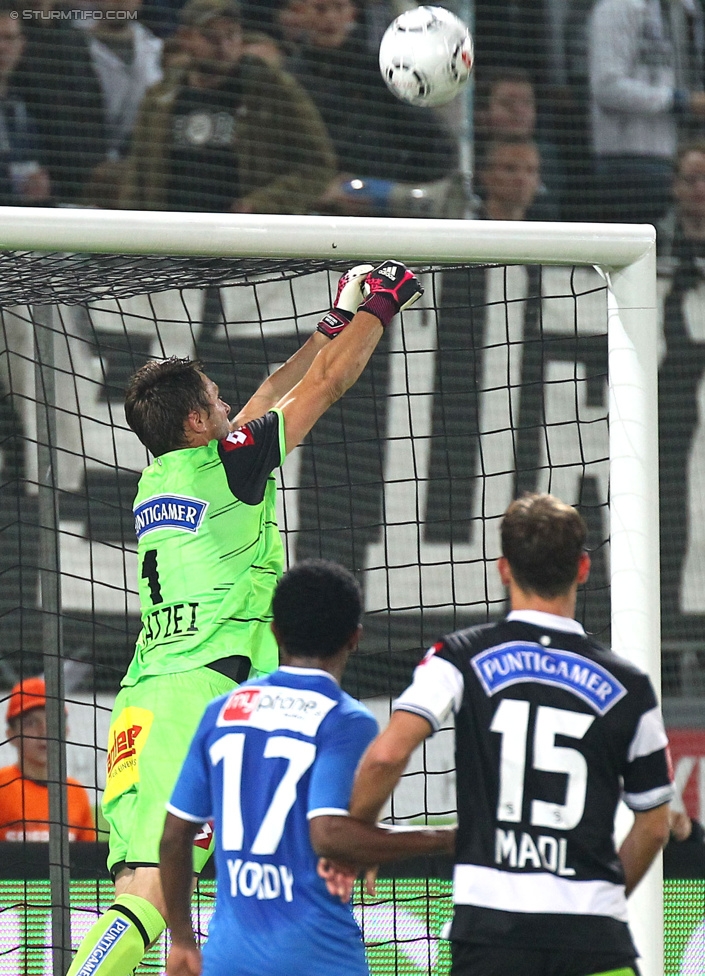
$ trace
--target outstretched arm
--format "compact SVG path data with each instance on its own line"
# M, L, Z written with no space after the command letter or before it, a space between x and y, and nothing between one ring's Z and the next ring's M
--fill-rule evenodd
M285 419L286 450L287 454L301 442L317 421L357 380L371 357L383 334L383 327L376 317L366 312L359 312L341 335L318 354L303 379L276 404L281 409Z
M318 353L302 380L276 405L284 414L287 452L291 451L307 434L322 414L354 384L362 372L382 336L384 330L396 313L412 305L424 292L416 276L399 262L386 261L367 275L365 282L367 297L349 324L336 334L336 338Z
M364 299L362 288L367 275L374 267L370 264L356 266L344 274L339 281L336 297L332 308L318 324L317 329L294 355L270 375L264 381L232 423L233 430L251 420L261 416L283 399L304 376L318 353L349 324Z
M456 827L422 827L414 828L386 827L361 821L352 817L323 815L310 821L310 835L313 848L320 857L355 865L367 866L410 857L431 854L452 854L455 846Z
M349 900L355 878L361 869L387 861L421 854L453 853L455 844L455 828L421 828L409 830L384 828L376 823L382 807L391 794L414 751L432 731L430 723L420 716L400 710L393 713L388 726L369 746L358 767L349 804L350 817L321 817L311 822L311 843L323 859L319 862L319 873L324 879L330 893L344 901ZM373 876L368 875L368 892L372 893L374 889Z
M387 727L371 744L363 756L355 778L349 806L351 816L373 824L377 821L383 806L397 784L413 752L433 731L428 720L410 712L399 710L393 713Z
M316 330L290 358L267 377L231 423L231 428L235 430L252 420L262 416L274 407L304 376L319 352L330 343L329 339Z

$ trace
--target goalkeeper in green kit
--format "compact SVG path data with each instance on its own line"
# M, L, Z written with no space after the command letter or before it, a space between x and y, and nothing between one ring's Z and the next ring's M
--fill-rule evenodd
M358 378L395 313L413 304L423 292L417 278L400 263L387 260L377 267L358 265L341 278L335 304L303 346L262 384L233 421L217 387L194 361L174 358L146 363L133 377L126 393L125 410L128 424L156 459L142 473L134 506L142 626L134 655L114 705L108 744L108 773L102 808L110 829L108 865L115 882L115 901L84 938L68 976L128 976L167 925L159 877L158 852L168 800L197 725L208 702L248 678L273 671L278 665L276 644L270 627L272 594L283 569L284 553L276 522L274 471L323 414ZM194 874L198 874L210 855L212 838L207 825L194 842Z

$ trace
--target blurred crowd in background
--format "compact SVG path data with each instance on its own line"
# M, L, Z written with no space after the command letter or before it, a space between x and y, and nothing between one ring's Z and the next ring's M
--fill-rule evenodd
M446 6L462 15L473 9L476 58L474 85L442 109L414 108L389 93L378 70L377 53L382 34L393 18L413 3L395 0L0 0L0 203L9 204L260 213L316 213L555 220L613 220L657 223L671 253L686 239L705 237L705 126L705 24L701 0L487 0Z

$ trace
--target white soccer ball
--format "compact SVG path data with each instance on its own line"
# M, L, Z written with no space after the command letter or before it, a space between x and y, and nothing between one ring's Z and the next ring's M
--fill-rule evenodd
M381 41L379 52L380 71L389 89L402 100L416 106L432 107L444 104L452 100L469 80L473 64L473 42L469 30L461 20L445 8L434 6L421 6L401 14L389 25Z

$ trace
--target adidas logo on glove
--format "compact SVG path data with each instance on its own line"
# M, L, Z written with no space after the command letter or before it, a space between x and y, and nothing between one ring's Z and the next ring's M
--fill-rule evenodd
M383 275L392 281L394 281L396 277L396 269L393 265L389 265L377 269L375 273L378 274Z

